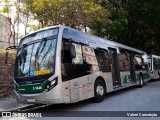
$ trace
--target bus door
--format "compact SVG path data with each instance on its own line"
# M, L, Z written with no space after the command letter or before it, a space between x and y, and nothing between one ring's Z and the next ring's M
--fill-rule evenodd
M129 59L130 57L130 69L131 79L131 83L135 83L136 81L136 77L135 79L136 75L135 77L135 71L134 58L134 54L133 53L129 53L130 55Z
M111 70L112 74L113 86L116 87L120 87L121 85L120 74L118 62L117 54L117 50L113 48L109 48L110 57L111 61L111 67L112 65Z

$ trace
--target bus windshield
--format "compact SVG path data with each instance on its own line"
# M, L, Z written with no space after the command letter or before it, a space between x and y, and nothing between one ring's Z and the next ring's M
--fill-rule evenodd
M15 77L26 77L40 75L53 73L54 72L55 62L54 63L55 57L56 39L52 38L50 39L42 40L38 42L33 43L25 45L18 50L16 58L16 69L15 73L16 73Z

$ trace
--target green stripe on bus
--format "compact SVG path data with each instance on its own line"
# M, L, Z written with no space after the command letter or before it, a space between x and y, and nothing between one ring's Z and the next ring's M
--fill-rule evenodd
M124 82L123 80L124 84L130 83L131 81L131 75L125 75L124 80ZM149 78L149 73L143 73L142 76L143 74L143 78L144 80ZM136 81L139 81L139 76L141 75L137 74L135 76Z
M148 79L149 77L149 73L143 73L143 79Z
M140 75L138 74L135 75L136 81L140 81L139 80Z
M131 75L125 75L124 80L124 84L132 82L131 81Z
M124 80L124 84L131 83L131 75L125 75ZM140 80L139 79L139 74L136 74L135 77L136 81Z
M38 83L32 84L28 84L16 86L17 93L18 92L24 94L40 93L44 91L45 88L50 82L51 81L47 80L43 83Z

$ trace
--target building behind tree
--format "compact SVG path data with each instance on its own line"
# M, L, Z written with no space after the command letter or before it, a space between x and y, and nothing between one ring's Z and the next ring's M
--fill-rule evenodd
M13 39L11 27L10 18L9 18L5 16L0 14L0 49L5 48L11 45L13 45Z

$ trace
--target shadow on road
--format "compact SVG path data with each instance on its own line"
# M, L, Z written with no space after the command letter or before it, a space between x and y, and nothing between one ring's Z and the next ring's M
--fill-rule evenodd
M160 79L152 79L148 82L155 82L160 81Z

